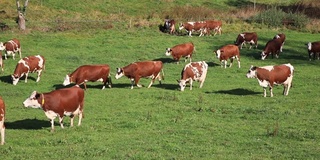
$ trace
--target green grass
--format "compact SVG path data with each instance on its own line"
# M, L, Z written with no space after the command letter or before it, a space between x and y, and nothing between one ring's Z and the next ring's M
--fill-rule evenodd
M309 61L305 43L311 41L318 41L318 35L287 30L269 29L263 27L239 23L224 23L222 36L194 37L170 35L159 32L156 25L128 28L128 21L113 23L114 27L109 30L84 28L69 30L62 32L55 31L43 32L33 28L41 24L32 24L36 20L43 21L45 17L66 18L85 19L86 13L94 16L103 15L102 20L114 13L125 12L124 17L130 15L145 17L151 10L138 10L141 6L137 3L130 9L119 9L120 2L108 3L101 5L102 1L93 1L92 8L88 5L64 1L64 5L55 1L30 1L29 7L39 12L26 11L30 20L26 23L31 29L25 34L14 29L1 33L0 42L16 37L21 41L23 56L42 54L46 59L46 68L39 83L35 83L36 75L31 73L27 84L22 80L15 86L11 85L10 77L18 60L5 60L5 71L0 76L0 94L5 101L7 107L6 126L6 144L0 147L0 158L5 159L172 159L320 159L320 148L318 142L320 135L318 124L320 111L319 107L319 61ZM61 129L56 120L55 133L50 133L50 123L41 109L23 108L22 103L33 91L48 92L62 86L64 76L83 64L110 64L114 88L102 90L101 82L88 83L85 98L84 118L81 126L69 127L70 117L64 119L65 129ZM183 92L179 91L176 80L180 78L180 73L185 64L182 60L179 64L171 63L171 57L165 57L165 48L189 41L193 42L197 48L192 61L204 60L210 65L204 87L199 89L199 83L195 82L192 92L188 88ZM280 64L291 63L295 68L293 84L288 96L282 96L283 86L275 86L274 97L263 97L263 91L256 79L247 79L245 75L251 65L259 66ZM114 76L117 67L121 67L135 61L163 59L165 78L161 86L157 81L149 90L145 87L130 89L130 82L126 77L116 80ZM245 48L241 50L241 69L237 68L236 61L233 67L225 69L219 67L219 63L212 51L235 41L237 34L244 31L257 31L259 36L258 49L250 49ZM287 40L279 59L268 58L264 61L260 60L259 56L266 42L279 32L285 32ZM182 1L168 1L145 2L150 6L158 6L157 11L170 4L183 5ZM195 1L185 5L199 6L206 4L212 7L208 1ZM141 84L147 86L151 79L141 79ZM221 0L216 6L227 6ZM125 7L130 1L122 1ZM58 11L64 11L65 14L58 15ZM107 21L101 25L110 25Z

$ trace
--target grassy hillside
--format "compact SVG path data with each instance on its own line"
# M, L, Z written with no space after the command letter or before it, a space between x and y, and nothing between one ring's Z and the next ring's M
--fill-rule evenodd
M237 69L236 62L232 68L222 69L212 52L225 44L233 43L241 28L241 24L224 24L223 35L199 37L196 34L192 37L165 34L159 31L157 25L135 27L135 21L130 28L130 21L113 24L120 27L69 29L62 31L56 30L44 31L35 29L40 26L35 25L24 34L14 29L1 33L0 42L15 37L21 40L23 56L42 54L47 60L46 69L39 83L35 83L36 75L31 73L27 84L22 79L16 86L12 86L10 77L18 60L5 60L5 72L0 74L0 94L7 104L6 131L6 144L0 147L1 159L170 159L319 159L320 148L317 141L320 137L318 124L320 111L318 107L320 90L318 86L320 68L319 61L309 61L305 44L306 42L319 40L318 34L304 33L279 28L275 29L251 26L242 22L247 31L256 31L260 37L258 49L250 49L245 48L241 50L241 68ZM103 90L100 82L88 83L85 100L84 118L81 126L69 127L70 122L68 117L64 118L65 129L61 129L56 120L56 132L50 133L50 123L41 109L23 108L22 103L33 91L46 92L62 87L63 77L82 64L106 64L110 65L112 73L113 87ZM199 89L199 83L195 82L192 90L179 91L176 80L180 78L180 73L185 64L182 60L179 64L172 63L171 57L164 56L165 48L189 41L194 43L197 51L194 55L193 61L205 60L210 66L203 88ZM282 96L282 86L275 86L274 97L263 97L263 91L256 79L247 79L245 75L251 65L259 66L280 64L291 63L295 68L293 85L288 96ZM130 18L135 11L137 17L146 15L138 14L138 3L131 10L111 11L113 6L122 6L116 1L107 9L98 1L91 2L92 6L74 3L74 7L68 0L63 6L57 1L36 1L39 15L51 15L47 12L39 12L51 8L52 15L67 19L70 13L77 15L82 19L84 12L109 17ZM144 60L163 60L165 79L161 85L156 82L149 90L145 87L130 89L130 81L126 78L114 79L115 70L132 62ZM266 42L279 32L287 34L287 40L279 59L260 60L259 56ZM179 6L181 1L168 1L156 1L159 7L175 3ZM28 10L29 26L33 25L31 21L36 20ZM147 87L151 79L142 79L140 83ZM206 1L198 1L191 4L202 6ZM162 23L160 15L155 24ZM93 25L108 26L105 22ZM227 6L221 2L213 6ZM76 7L78 5L89 11L87 12ZM92 7L96 7L97 13L93 12ZM64 14L57 14L64 9ZM48 23L41 23L41 28ZM1 0L0 4L9 2ZM130 2L123 1L124 6ZM108 12L116 14L104 14Z

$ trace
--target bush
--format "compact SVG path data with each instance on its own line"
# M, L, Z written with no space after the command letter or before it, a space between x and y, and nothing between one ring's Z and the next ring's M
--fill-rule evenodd
M279 27L286 26L295 28L300 29L304 28L308 22L308 18L304 15L302 14L286 13L281 10L277 8L273 8L262 12L257 15L252 17L248 19L249 22L254 23L259 23L264 24L270 27Z

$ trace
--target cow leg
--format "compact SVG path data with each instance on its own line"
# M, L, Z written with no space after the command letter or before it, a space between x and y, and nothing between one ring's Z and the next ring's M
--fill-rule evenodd
M4 55L5 57L5 61L7 58L7 53L5 53Z
M82 125L81 124L81 123L83 116L83 112L81 111L80 110L79 115L78 126Z
M54 120L55 118L51 119L50 118L51 126L51 132L54 132Z
M29 72L26 72L25 77L25 83L27 83L28 73Z
M22 57L21 52L21 48L19 48L19 50L20 60Z
M38 72L38 76L36 82L39 82L40 81L40 77L42 72L42 70L39 70Z
M189 36L192 37L192 31L189 31Z
M265 98L267 94L266 93L266 87L263 87L264 95Z
M240 59L237 55L236 57L238 64L238 68L240 68Z
M61 118L59 115L59 122L62 129L64 128L63 121L63 115ZM73 124L72 123L72 125L73 125Z
M73 127L74 121L74 119L75 115L70 115L70 127Z
M4 141L5 135L5 130L4 121L1 121L0 124L0 130L1 140L0 145L2 145L6 142Z
M192 89L193 79L191 78L190 78L189 82L190 88L191 91Z
M229 68L232 66L234 58L230 58L230 63ZM227 62L227 61L226 60L226 62Z
M273 97L273 88L271 87L269 88L270 92L270 97Z

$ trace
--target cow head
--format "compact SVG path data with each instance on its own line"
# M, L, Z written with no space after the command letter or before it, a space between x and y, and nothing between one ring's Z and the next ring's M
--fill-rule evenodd
M257 67L251 65L250 69L249 70L246 75L247 78L256 78L256 71Z
M69 75L65 75L67 76L64 78L63 86L66 86L70 84L71 82L71 77Z
M220 59L220 57L223 52L223 50L219 50L221 49L217 50L218 51L214 52L215 53L217 58Z
M5 47L3 43L4 42L0 42L0 51L5 50Z
M116 73L115 78L118 79L122 77L124 75L123 70L122 68L117 68L116 71L117 69Z
M165 56L166 54L166 56L170 56L172 53L172 49L170 48L166 48Z
M18 82L20 78L20 76L16 74L12 74L14 75L11 75L11 77L13 85L17 85Z
M234 44L238 46L242 44L244 42L245 38L245 34L239 34Z
M264 51L262 51L261 55L261 59L263 60L269 55Z
M186 82L188 81L184 80L177 80L178 83L180 87L181 92L182 90L183 92L186 86Z
M183 23L180 23L179 27L179 31L180 30L184 29L184 27Z
M33 91L30 96L30 97L26 99L23 103L24 107L40 108L41 108L41 104L39 103L37 99L40 98L40 94L35 91ZM42 101L44 102L44 98Z

